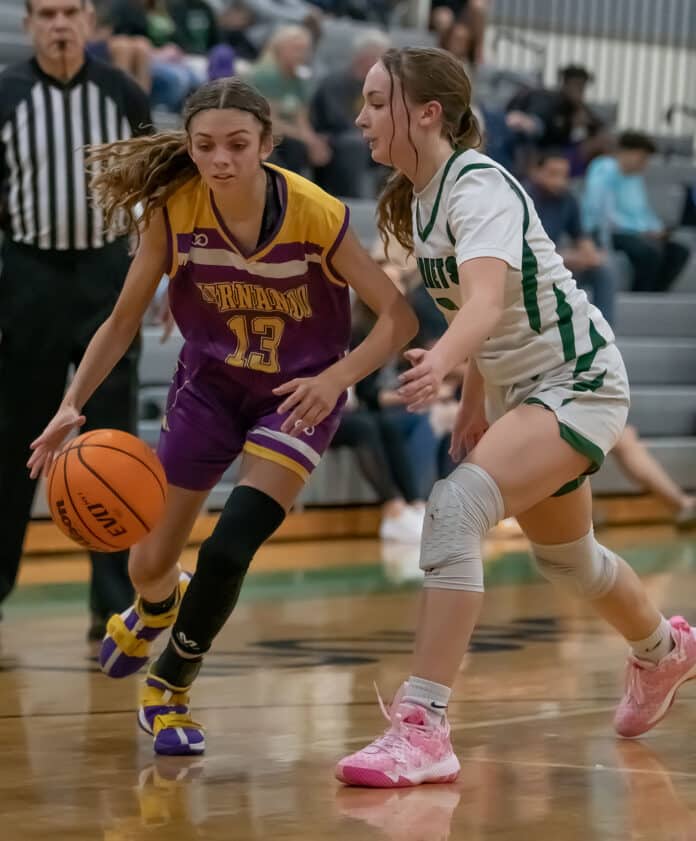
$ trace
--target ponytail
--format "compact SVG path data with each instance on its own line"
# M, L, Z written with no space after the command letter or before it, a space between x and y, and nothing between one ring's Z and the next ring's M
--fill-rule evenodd
M448 138L455 149L461 149L476 148L481 145L482 140L482 136L479 124L473 109L469 106L462 114L458 122L456 130L448 134Z

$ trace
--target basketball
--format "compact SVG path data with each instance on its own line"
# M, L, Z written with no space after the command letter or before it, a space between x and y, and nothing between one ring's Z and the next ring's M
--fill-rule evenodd
M166 497L166 478L158 457L145 442L126 432L110 429L102 429L86 433L70 441L54 461L47 480L47 495L51 515L58 528L83 548L105 552L113 552L129 548L149 533L163 513Z

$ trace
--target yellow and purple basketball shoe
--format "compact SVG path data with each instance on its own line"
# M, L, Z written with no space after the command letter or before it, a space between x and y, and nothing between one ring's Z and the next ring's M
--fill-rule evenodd
M180 604L191 577L188 573L181 571L174 605L165 613L156 615L148 614L143 607L142 599L138 596L134 604L121 614L116 614L109 619L105 636L100 649L99 660L102 671L107 675L114 678L121 678L129 676L140 670L148 661L152 644L159 635L173 625L177 617Z
M175 687L149 671L140 695L140 705L138 713L138 725L147 733L153 736L155 753L160 755L179 756L203 754L205 747L204 728L192 719L189 707L189 687Z
M351 785L378 788L392 788L414 786L424 783L443 783L456 781L461 766L453 751L450 739L450 727L446 717L433 714L418 704L403 700L403 686L388 710L378 696L381 710L391 725L386 732L363 749L341 760L336 767L335 776L339 781Z

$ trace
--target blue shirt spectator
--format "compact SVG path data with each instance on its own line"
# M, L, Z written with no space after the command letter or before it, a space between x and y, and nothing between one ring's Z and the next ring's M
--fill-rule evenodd
M632 289L639 292L661 292L670 288L688 261L690 252L683 244L670 239L669 233L650 206L643 174L656 147L650 138L638 132L626 131L619 136L617 150L614 157L602 157L593 162L588 171L583 206L585 228L598 240L624 253L632 266L633 274Z
M583 202L584 223L587 230L596 231L604 230L608 223L610 230L630 233L661 232L663 225L650 206L643 175L638 172L624 172L616 157L603 156L594 160L588 168Z
M591 291L593 301L610 323L614 322L617 279L605 252L599 250L582 226L579 203L569 189L570 177L570 164L562 150L542 152L536 165L530 170L530 181L525 186L532 199L545 231L555 244L567 267L574 274L579 285Z

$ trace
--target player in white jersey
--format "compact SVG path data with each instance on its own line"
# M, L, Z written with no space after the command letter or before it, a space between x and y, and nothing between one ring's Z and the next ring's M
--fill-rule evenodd
M444 376L469 359L451 450L458 467L435 486L429 499L421 550L421 565L425 573L412 674L385 713L391 724L387 732L362 750L338 762L336 777L350 784L384 787L454 780L459 772L446 715L451 688L478 618L483 596L482 537L502 516L515 516L531 543L532 553L543 576L586 600L630 643L626 689L613 722L619 735L636 736L649 730L665 715L680 684L696 676L696 634L681 616L667 620L649 599L641 581L625 561L595 540L592 524L592 499L586 475L596 470L623 430L630 402L626 373L610 327L576 284L540 224L531 200L511 174L477 151L478 131L470 105L470 83L460 63L443 50L410 48L388 51L367 75L363 91L365 103L357 122L370 146L373 159L396 170L379 200L379 230L415 252L427 288L450 324L434 348L407 352L413 367L403 375L400 393L411 410L419 411L437 397Z

